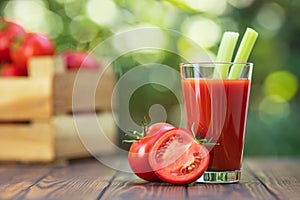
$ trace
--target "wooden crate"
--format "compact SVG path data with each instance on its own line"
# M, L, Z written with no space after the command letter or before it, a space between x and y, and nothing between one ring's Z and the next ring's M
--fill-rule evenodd
M90 156L89 148L93 150L93 154L106 154L113 153L114 149L108 142L117 143L116 130L115 125L111 111L111 98L115 82L115 76L111 67L103 71L101 67L99 71L67 71L64 65L55 65L54 88L54 115L53 122L55 125L57 131L56 138L56 156L59 158L76 158ZM83 123L87 130L83 133L79 133L78 131L72 114L75 114L81 125ZM91 122L96 111L96 117L104 132L103 134L100 134L97 126ZM82 141L80 134L84 134L86 140ZM76 92L74 92L74 87L76 87ZM88 148L84 145L88 145Z
M51 162L58 158L62 158L66 159L73 158L86 157L91 155L81 140L76 128L76 125L72 115L74 112L78 116L80 123L86 124L87 129L86 134L90 141L100 141L97 143L93 143L91 147L94 154L106 154L113 153L114 149L112 146L107 144L108 140L113 143L117 143L116 130L110 107L111 101L111 96L115 81L114 73L111 68L105 71L96 89L94 98L91 98L85 94L90 92L89 81L99 79L99 73L94 71L87 71L78 76L76 72L66 71L61 56L47 57L37 57L31 60L29 66L29 77L15 78L0 78L0 91L2 92L0 100L0 161L41 162ZM76 106L72 106L74 82L77 81L79 76L81 84L76 88L83 94L80 98ZM97 128L88 123L97 110L96 116L104 131L104 135L96 134ZM15 123L16 121L25 123Z
M55 157L55 130L51 120L53 109L53 76L54 72L53 67L48 65L42 67L33 61L30 65L29 70L29 77L4 78L0 78L0 89L1 93L0 104L0 160L2 161L45 162L52 161Z
M104 155L111 154L115 151L111 143L117 144L117 138L116 134L117 132L111 111L98 113L96 117L100 124L103 131L102 133L97 126L97 125L92 122L95 116L90 113L83 113L75 117L77 123L82 124L86 127L84 131L78 131L72 116L68 115L58 115L53 118L53 122L55 125L57 133L56 136L56 154L57 158L67 159L74 158L88 157L91 156L90 150L95 155L99 156Z

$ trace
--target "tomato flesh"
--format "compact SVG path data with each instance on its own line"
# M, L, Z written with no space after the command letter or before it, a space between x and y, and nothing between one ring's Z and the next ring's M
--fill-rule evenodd
M160 137L153 146L150 154L149 155L149 163L151 167L154 171L157 176L162 180L169 183L177 185L183 185L191 183L199 179L207 168L209 163L209 153L205 146L195 141L191 133L184 129L177 128L169 131L165 134Z

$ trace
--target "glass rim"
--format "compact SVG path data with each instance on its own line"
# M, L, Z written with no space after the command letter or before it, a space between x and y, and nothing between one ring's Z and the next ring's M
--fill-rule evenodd
M254 64L251 62L228 62L208 61L203 61L198 62L181 62L179 68L182 79L192 78L193 79L197 77L193 77L196 73L197 75L198 73L197 78L202 78L210 79L213 77L214 79L223 80L238 80L242 78L247 78L245 79L251 80L252 72ZM230 74L232 70L231 69L236 66L239 66L240 69L238 69L239 73L238 77L233 78L233 77L229 78ZM226 66L228 68L226 71L225 77L219 76L215 76L219 70L220 69L224 67L226 70Z
M231 65L238 64L249 65L253 65L253 62L235 62L231 61L229 62L213 61L200 61L198 62L184 62L180 63L180 66L191 64L193 65L198 64L200 65L201 63L201 65L216 64L216 65L221 64L227 64Z

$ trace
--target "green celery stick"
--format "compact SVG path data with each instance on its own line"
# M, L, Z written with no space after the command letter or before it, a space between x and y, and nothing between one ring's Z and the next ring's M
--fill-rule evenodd
M252 50L256 40L258 36L258 33L254 30L250 28L247 28L243 37L240 45L237 52L234 62L247 62L249 56ZM230 70L229 77L227 78L231 79L231 80L240 78L243 68L243 65L236 64L232 66Z
M239 36L239 33L235 32L224 32L218 51L217 57L216 60L218 62L231 62L232 56L234 52L235 47ZM222 65L218 65L215 71L214 72L214 78L226 78L228 74L228 72L230 65L226 64Z

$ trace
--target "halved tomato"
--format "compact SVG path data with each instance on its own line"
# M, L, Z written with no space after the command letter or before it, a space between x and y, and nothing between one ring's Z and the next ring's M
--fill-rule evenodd
M170 130L157 139L151 150L151 152L148 157L150 166L158 177L162 180L169 183L177 185L183 185L191 183L199 179L207 168L209 163L209 152L206 147L195 140L192 133L186 129L178 128Z

